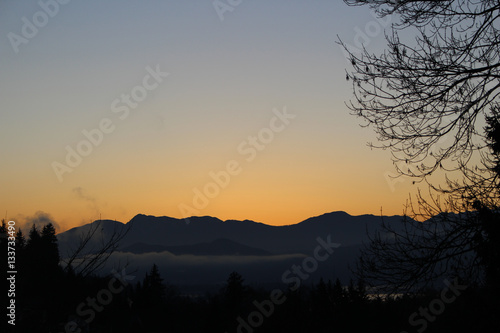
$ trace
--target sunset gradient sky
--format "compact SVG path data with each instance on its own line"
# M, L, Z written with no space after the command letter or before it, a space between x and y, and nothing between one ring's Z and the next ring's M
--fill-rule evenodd
M337 42L337 34L348 44L363 42L374 51L384 46L382 21L376 21L368 7L349 8L342 1L244 0L236 6L214 8L214 1L142 1L122 0L100 1L72 1L54 6L55 0L40 0L47 5L45 11L37 1L6 0L0 3L0 144L2 155L2 171L0 175L0 214L23 223L35 216L48 216L57 223L61 231L102 217L126 222L138 213L182 218L181 207L190 207L199 215L210 215L225 219L249 219L273 225L292 224L330 211L343 210L353 215L366 214L401 214L409 192L414 190L410 180L392 182L384 175L394 172L389 152L367 148L366 142L377 141L372 129L359 127L360 120L350 114L344 103L352 97L350 82L345 81L345 72L350 66ZM68 148L85 152L80 161L73 157L73 168L67 162ZM216 183L211 175L227 169L228 163L233 172ZM94 134L95 144L89 146L84 131ZM200 199L195 195L208 189L210 198ZM273 120L285 111L294 118ZM28 25L37 20L36 33ZM134 93L138 100L125 102Z

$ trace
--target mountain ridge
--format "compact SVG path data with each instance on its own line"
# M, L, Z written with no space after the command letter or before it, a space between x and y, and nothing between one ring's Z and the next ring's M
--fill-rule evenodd
M249 220L223 220L209 216L190 217L188 224L185 219L138 214L126 223L116 221L106 220L99 224L93 239L88 242L88 250L85 254L90 254L112 237L115 232L127 232L116 251L102 269L104 274L109 273L116 266L125 261L142 273L146 272L156 263L170 282L182 285L209 284L218 284L223 282L231 271L237 271L250 281L258 283L279 282L283 274L294 265L300 265L306 257L314 258L314 251L319 245L330 242L341 244L331 254L326 261L318 262L318 268L311 275L311 279L317 280L322 277L329 279L338 277L344 280L350 278L351 274L349 267L354 264L363 242L368 241L367 232L372 233L380 229L382 219L396 229L403 227L403 216L383 216L365 215L353 216L341 210L312 217L291 225L275 226ZM72 229L57 235L62 259L69 256L80 241L82 236L97 225L98 220L83 226Z
M306 253L311 250L317 237L330 235L336 242L346 245L354 245L361 244L366 238L366 231L371 232L377 230L383 217L384 221L393 222L402 220L403 216L386 216L362 215L354 216L342 211L335 211L308 218L296 224L277 226L249 220L239 220L229 219L224 221L218 218L210 216L193 216L188 220L169 217L138 214L126 223L109 220L102 220L98 234L101 241L111 236L116 230L126 228L129 232L122 241L120 250L135 243L154 244L164 246L183 246L211 242L217 239L224 238L236 243L268 252L273 254ZM96 223L101 223L97 220L89 224L71 229L58 235L61 247L66 248L77 241L77 237L83 234Z
M327 216L338 216L355 218L358 217L376 217L381 218L404 217L401 215L380 215L368 214L352 215L344 211L333 211L331 212L323 213L323 214L310 217L296 223L281 225L277 225L269 224L248 219L240 220L236 219L232 219L222 220L216 217L208 215L200 216L193 216L185 218L176 218L168 216L159 216L151 215L140 213L136 214L132 219L125 223L121 222L120 223L126 224L130 223L139 219L145 218L166 219L184 223L188 224L192 221L198 221L201 219L206 219L215 220L218 222L226 223L229 222L249 222L257 224L262 224L267 226L278 227L284 227L291 226L315 220L315 219L320 218Z

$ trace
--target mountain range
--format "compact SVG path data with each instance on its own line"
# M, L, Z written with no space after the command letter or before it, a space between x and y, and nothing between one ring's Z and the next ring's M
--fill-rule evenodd
M115 232L126 232L116 251L103 269L105 273L118 263L128 262L128 267L135 268L139 275L147 271L154 262L159 266L163 276L170 282L180 284L221 284L230 272L236 270L250 282L261 283L279 282L284 272L292 265L301 263L307 256L311 256L318 245L319 239L340 244L333 254L311 274L311 279L333 279L338 277L345 280L352 276L348 266L353 266L363 243L368 241L370 235L379 230L382 220L398 229L403 227L402 216L383 216L365 215L355 216L340 211L309 218L299 223L282 226L274 226L248 220L222 220L209 216L178 219L164 216L160 217L139 214L126 223L109 220L101 220L71 229L58 235L61 257L67 257L73 252L85 234L96 227L96 232L86 246L85 254L92 254L111 238Z

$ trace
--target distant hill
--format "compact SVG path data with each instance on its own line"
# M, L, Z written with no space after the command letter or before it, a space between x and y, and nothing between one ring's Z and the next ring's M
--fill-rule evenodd
M150 249L164 247L195 245L203 243L209 243L223 239L272 254L310 253L314 248L317 237L324 237L331 235L332 241L339 243L343 246L353 246L358 245L367 240L367 231L371 233L377 230L383 217L371 215L352 216L344 212L333 212L307 219L297 224L282 226L273 226L248 220L241 221L233 220L223 221L217 218L207 216L203 217L191 217L188 224L185 219L179 219L168 217L158 217L139 214L126 223L108 220L99 221L69 230L58 235L60 249L63 256L77 244L81 236L87 232L93 224L100 223L100 227L89 247L97 249L102 242L109 238L114 231L128 228L128 233L121 243L121 250L145 249L145 245L141 247L137 244L149 244ZM383 221L399 226L402 216L384 216ZM184 252L189 250L185 247Z
M186 220L167 217L158 217L139 214L126 223L108 220L96 221L80 227L74 228L58 235L60 252L63 258L72 253L86 233L94 228L95 234L86 246L86 253L94 253L116 232L128 230L117 251L102 270L102 274L109 274L112 268L126 263L140 275L145 273L155 262L159 267L166 281L182 286L207 285L221 285L232 271L238 271L247 281L260 284L267 283L282 283L284 273L294 265L300 265L306 256L312 256L319 244L318 239L341 244L326 261L322 261L308 276L308 281L316 281L321 277L328 279L341 278L346 283L351 276L349 266L353 267L363 242L368 242L367 232L371 234L378 230L382 221L390 224L397 230L403 228L402 216L379 216L369 215L353 216L343 212L333 212L307 219L299 223L285 226L273 226L248 220L241 221L233 220L223 221L217 218L208 216L189 218L189 224Z

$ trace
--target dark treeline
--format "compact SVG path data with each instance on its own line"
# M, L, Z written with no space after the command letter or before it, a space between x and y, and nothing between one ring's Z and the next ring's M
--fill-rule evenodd
M493 300L482 289L471 286L464 287L459 284L446 290L429 290L418 295L384 299L369 294L362 282L350 281L346 287L338 279L334 281L323 281L298 288L287 286L273 291L256 288L246 285L243 277L235 272L230 274L224 287L217 293L195 297L182 295L176 287L168 284L155 264L145 276L132 278L133 268L118 270L108 276L83 276L74 272L70 267L61 268L54 227L50 224L39 230L33 226L26 239L20 230L16 238L16 262L17 272L15 293L16 307L16 326L8 325L4 316L3 323L6 332L225 332L404 332L437 332L452 331L457 332L488 331L496 315ZM1 235L7 234L7 227L4 222L0 230ZM1 237L4 250L7 238Z

